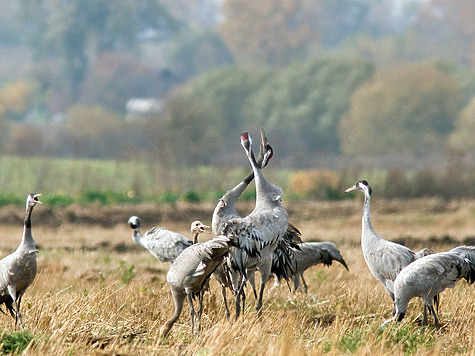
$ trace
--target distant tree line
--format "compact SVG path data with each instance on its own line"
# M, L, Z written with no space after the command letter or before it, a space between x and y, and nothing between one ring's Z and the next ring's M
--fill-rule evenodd
M259 126L265 128L281 165L292 167L311 167L326 157L404 157L418 161L429 155L461 157L474 153L475 81L474 23L470 15L475 11L475 2L468 0L409 1L398 9L394 0L377 1L285 0L225 0L220 9L217 2L173 0L118 0L113 2L90 0L68 2L53 0L30 0L14 5L5 0L0 0L0 49L7 53L27 48L32 57L29 68L19 75L0 72L0 152L9 154L118 159L144 159L154 162L183 165L222 164L235 165L242 157L238 136L244 129L257 134ZM162 112L136 116L129 116L124 105L132 97L155 98L165 105ZM17 67L25 60L19 57Z

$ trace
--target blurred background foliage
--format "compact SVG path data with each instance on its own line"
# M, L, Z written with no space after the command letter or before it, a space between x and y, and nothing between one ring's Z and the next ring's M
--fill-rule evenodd
M475 156L475 3L471 0L341 0L260 0L133 0L99 1L28 0L19 2L0 1L0 155L31 158L96 159L144 163L162 171L211 166L224 171L247 164L238 140L241 131L248 131L257 138L258 127L264 127L275 152L270 169L291 169L296 174L284 183L296 197L306 193L321 198L334 196L352 170L385 170L384 181L390 196L404 191L404 185L424 181L430 189L443 189L442 179L450 179L451 184L474 185ZM162 189L172 198L176 192L176 174L150 173L148 180L171 179ZM194 200L199 200L195 193L208 190L201 182L197 187L185 189ZM139 191L137 184L131 184L122 191ZM323 179L328 181L321 194L317 193ZM407 196L418 195L408 191Z

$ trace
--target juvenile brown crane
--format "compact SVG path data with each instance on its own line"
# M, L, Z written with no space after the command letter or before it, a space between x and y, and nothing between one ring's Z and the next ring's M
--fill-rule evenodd
M196 243L181 252L171 265L167 275L167 279L175 306L175 310L173 315L160 330L160 335L165 338L174 324L178 319L182 311L185 298L187 298L190 306L191 322L192 335L195 333L195 312L193 304L193 300L197 295L199 299L198 318L198 333L200 329L200 322L202 309L203 295L202 291L207 281L213 272L221 263L224 257L228 252L229 248L234 242L232 238L222 236L218 236L203 243Z

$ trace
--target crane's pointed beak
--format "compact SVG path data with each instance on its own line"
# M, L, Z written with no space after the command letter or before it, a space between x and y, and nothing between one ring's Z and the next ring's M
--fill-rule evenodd
M207 225L203 224L201 224L200 227L199 226L201 232L206 233L211 233L211 227Z
M358 189L356 184L351 187L345 190L344 193L348 193L352 191L354 191Z

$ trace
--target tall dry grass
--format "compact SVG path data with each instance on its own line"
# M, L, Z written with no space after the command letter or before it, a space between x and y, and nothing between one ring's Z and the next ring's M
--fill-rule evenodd
M285 284L271 290L271 281L265 294L262 318L256 316L254 298L249 290L244 316L235 322L225 320L223 306L217 282L211 281L211 293L206 294L201 336L191 336L189 310L187 306L166 340L159 337L160 326L173 314L173 303L165 278L169 265L157 261L145 250L133 244L130 230L125 223L109 229L86 225L51 227L35 227L33 218L33 235L41 247L38 256L39 274L23 298L22 311L26 329L34 337L24 352L32 355L141 354L248 355L386 354L391 355L475 354L475 287L462 282L442 294L440 309L441 329L420 326L422 302L415 299L410 303L408 313L402 322L380 330L380 324L391 316L392 304L382 287L371 275L364 262L359 244L361 202L331 203L317 215L313 214L311 206L300 206L291 211L291 220L301 228L305 239L333 240L349 265L349 273L340 265L335 264L329 268L318 266L307 271L305 275L309 288L308 294L290 292ZM475 233L475 203L457 204L446 209L436 209L436 203L390 203L383 205L375 202L372 215L374 228L390 240L412 235L409 246L415 249L425 245L440 251L449 249ZM1 225L0 230L2 256L17 247L21 233L21 227ZM11 316L0 315L4 335L15 332ZM161 222L166 226L185 235L189 234L187 226ZM452 239L450 243L432 238L449 234ZM233 297L228 293L229 303L233 305Z

